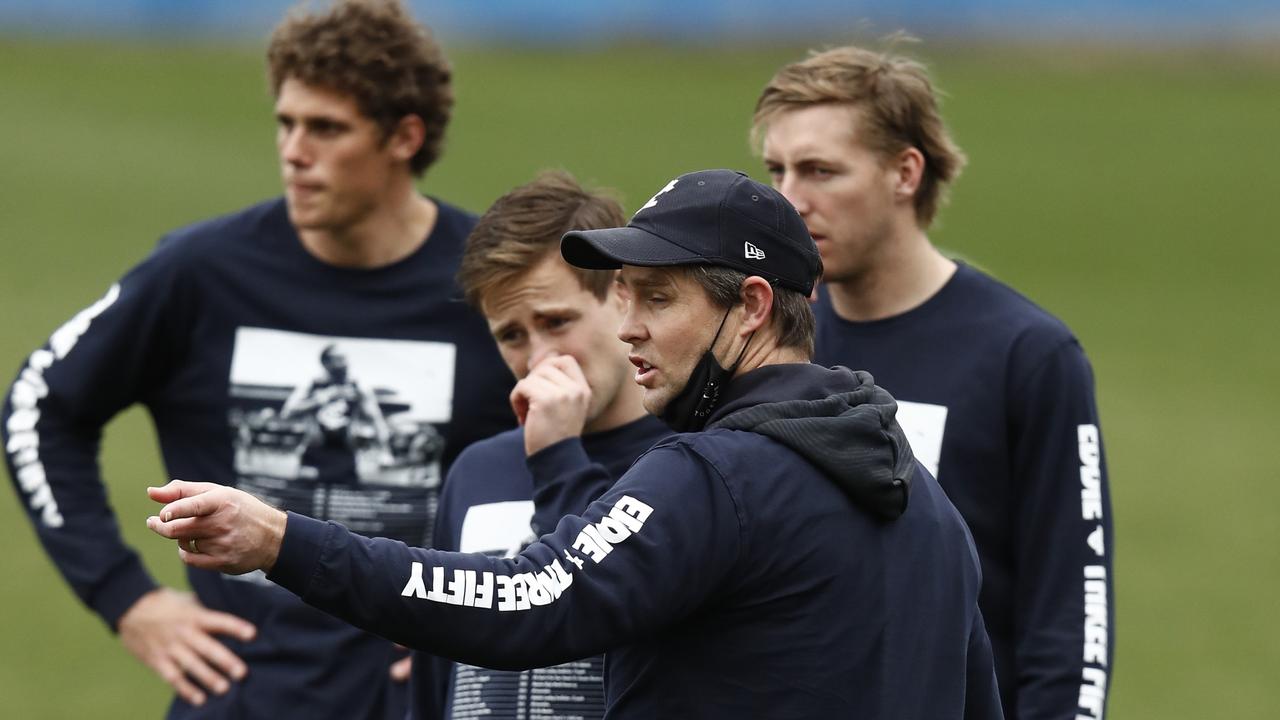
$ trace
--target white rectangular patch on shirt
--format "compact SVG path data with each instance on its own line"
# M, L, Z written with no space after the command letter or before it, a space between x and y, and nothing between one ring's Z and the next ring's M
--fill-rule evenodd
M326 348L338 348L346 359L351 378L370 386L383 404L394 405L400 418L420 422L445 423L452 419L453 392L457 365L457 346L448 342L328 336L252 327L239 327L237 331L230 372L231 396L238 398L285 400L292 390L326 374L321 357Z
M535 506L531 500L520 500L474 505L468 508L462 524L458 549L465 553L500 554L504 557L512 557L517 554L525 543L533 537L531 522Z
M897 418L911 446L916 459L929 470L934 477L938 479L940 457L948 408L941 405L898 400Z

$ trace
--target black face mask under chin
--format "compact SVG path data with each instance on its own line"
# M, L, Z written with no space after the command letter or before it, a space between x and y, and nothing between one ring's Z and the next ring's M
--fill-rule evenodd
M708 418L718 403L721 394L740 364L751 338L749 337L738 357L730 368L726 369L721 367L713 351L731 308L725 314L709 347L696 364L686 384L677 395L670 400L658 417L675 432L696 432L704 427Z

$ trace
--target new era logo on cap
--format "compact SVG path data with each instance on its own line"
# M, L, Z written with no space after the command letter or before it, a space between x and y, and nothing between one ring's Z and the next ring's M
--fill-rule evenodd
M738 172L727 170L708 170L685 174L668 183L637 211L626 227L567 232L562 241L561 254L570 264L585 268L611 269L625 265L648 266L670 266L700 264L726 266L808 295L817 280L821 265L817 249L800 215L779 192Z

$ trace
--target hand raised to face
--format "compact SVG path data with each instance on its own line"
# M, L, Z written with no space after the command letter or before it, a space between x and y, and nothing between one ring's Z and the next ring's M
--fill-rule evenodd
M591 402L592 391L581 368L575 358L569 355L555 355L542 360L522 379L517 383L510 396L511 403L518 420L523 427L526 456L567 438L580 436L583 432Z

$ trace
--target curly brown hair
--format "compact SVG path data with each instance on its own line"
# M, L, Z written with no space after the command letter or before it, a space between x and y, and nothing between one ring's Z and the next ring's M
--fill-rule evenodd
M290 78L352 96L363 113L376 122L388 135L406 115L418 115L427 127L423 145L410 161L410 170L418 177L441 156L445 131L454 104L451 67L428 29L413 19L398 0L337 0L325 13L311 13L299 5L273 32L267 51L268 79L272 94L278 96L282 84Z

